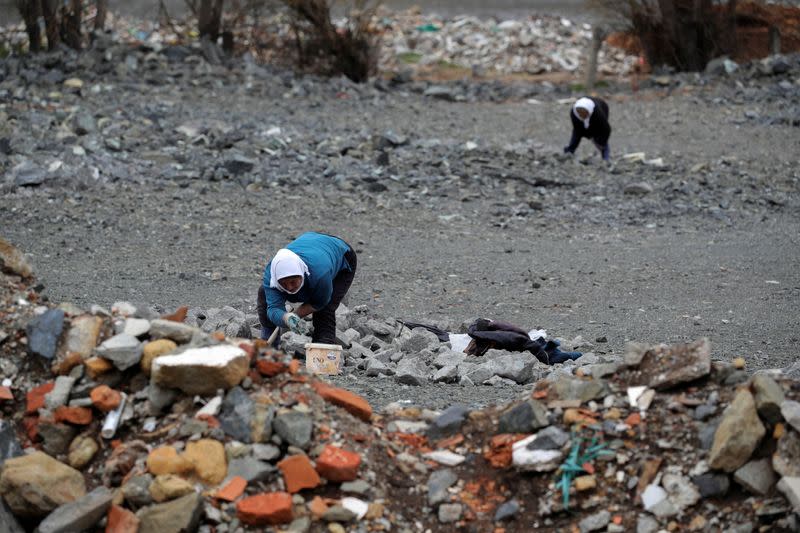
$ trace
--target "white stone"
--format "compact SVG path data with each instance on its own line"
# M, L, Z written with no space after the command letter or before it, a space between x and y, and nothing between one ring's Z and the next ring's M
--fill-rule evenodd
M123 333L105 340L98 348L97 351L99 355L113 362L116 367L121 370L125 370L139 363L141 359L143 347L142 343L134 336Z
M784 495L792 506L795 513L800 512L800 477L784 477L778 482L777 487Z
M136 308L133 304L124 301L114 302L111 309L112 313L123 316L133 316L136 312Z
M630 387L627 389L627 393L630 407L634 408L638 407L638 400L643 394L647 388L646 386L636 386L634 387Z
M666 491L658 485L650 484L646 488L642 495L642 502L645 509L649 511L651 510L659 504L667 499L668 495Z
M535 439L537 435L531 435L517 442L512 445L512 464L520 470L542 472L551 471L557 469L564 454L559 450L531 450L527 449L527 445Z
M422 455L426 458L447 466L457 466L465 461L465 456L446 450L437 450Z
M223 399L221 396L216 396L210 400L195 414L195 418L201 418L205 416L215 416L219 413Z
M161 387L180 389L189 394L213 394L219 389L229 389L239 384L247 374L249 367L249 360L244 350L236 346L230 345L219 345L209 347L190 349L178 354L159 357L153 361L151 376L152 382Z
M426 422L420 421L400 420L396 420L388 423L387 429L389 432L393 432L417 434L425 433L429 426Z
M148 319L132 318L125 319L123 333L136 337L139 337L148 333L150 329L150 323Z
M365 516L369 509L369 504L357 498L353 497L344 497L341 501L341 505L346 509L355 514L357 519L360 520Z
M789 400L784 400L781 404L781 414L786 422L792 426L795 430L800 431L800 402Z

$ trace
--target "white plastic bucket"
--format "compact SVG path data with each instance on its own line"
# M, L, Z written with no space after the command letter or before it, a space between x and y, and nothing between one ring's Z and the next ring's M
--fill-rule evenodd
M338 345L317 343L305 343L306 359L306 366L307 370L315 374L335 375L340 373L343 364L342 351L342 347Z

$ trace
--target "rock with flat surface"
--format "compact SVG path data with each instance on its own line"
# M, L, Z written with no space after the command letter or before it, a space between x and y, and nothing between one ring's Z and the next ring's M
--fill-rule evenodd
M157 358L153 361L151 371L151 380L161 387L178 389L188 394L211 395L216 393L218 389L227 390L238 385L247 374L249 367L249 359L245 351L236 346L228 345L219 345L201 348L190 349L176 355L168 355Z
M59 338L63 330L65 313L59 309L51 309L32 319L28 324L26 328L26 332L28 340L28 349L29 353L51 360L55 357Z
M100 486L82 497L72 502L61 505L46 517L38 526L37 533L67 533L90 530L104 517L112 502L112 492L104 486Z
M5 460L0 477L0 493L13 512L20 517L43 517L62 505L76 500L86 493L85 483L82 473L56 460L41 451L32 454Z
M150 506L142 509L136 513L140 521L139 533L183 533L196 531L202 512L202 496L197 493L192 493L169 502Z
M104 341L97 349L98 355L110 361L120 370L125 370L139 363L142 356L143 344L134 336L125 333L121 333Z
M704 338L692 343L669 346L662 345L652 347L644 352L638 365L640 376L637 382L658 390L662 390L693 381L708 375L711 370L710 345L708 339Z
M777 486L778 490L783 494L792 506L795 513L800 513L800 477L784 477L778 482Z
M199 329L189 325L164 319L155 319L150 322L150 337L153 339L167 338L179 344L184 344L190 342L195 334Z
M719 426L716 431L709 457L709 464L712 468L729 472L733 472L747 462L764 435L766 431L758 416L752 394L747 389L739 389L733 401L725 410Z
M66 351L78 353L83 359L87 358L91 355L97 344L103 322L101 317L90 315L82 315L72 319L67 334L64 347Z
M453 434L459 431L466 418L470 411L467 406L460 404L454 404L443 411L430 425L427 432L427 437L431 440L436 440L444 438Z
M757 460L750 461L735 471L733 478L738 483L750 492L759 496L764 496L770 493L770 492L777 482L777 478L773 470L770 459L766 458Z
M784 420L796 431L800 431L800 402L789 400L784 400L781 404L781 414Z
M428 493L428 505L433 506L445 501L449 498L448 489L458 481L458 477L452 469L444 468L433 472L430 476L427 483Z
M753 377L752 384L756 408L760 416L769 423L774 424L781 421L781 404L784 400L784 392L780 385L767 375L757 375Z
M313 428L313 419L306 414L295 411L290 411L276 416L273 422L273 428L276 434L279 435L284 442L302 449L306 448L310 445Z
M429 368L420 357L415 357L407 356L399 362L395 371L395 380L399 383L409 385L420 386L427 383L431 373Z
M528 400L509 409L502 413L499 419L498 428L498 433L530 433L548 425L547 408L536 400Z
M602 398L608 394L608 387L605 381L599 380L585 380L576 378L562 377L553 384L551 389L560 400L575 400L584 403L594 399Z
M778 440L776 449L772 456L772 466L775 472L785 477L800 477L800 433L787 428Z

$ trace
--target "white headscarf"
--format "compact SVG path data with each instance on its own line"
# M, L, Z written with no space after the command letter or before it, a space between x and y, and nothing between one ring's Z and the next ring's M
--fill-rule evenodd
M305 280L305 276L309 274L308 267L299 256L290 250L284 248L279 250L275 255L271 261L270 268L270 287L291 294L296 294L302 287ZM300 286L296 291L290 292L277 282L281 279L291 276L302 276L303 278Z
M587 97L582 97L574 104L573 109L573 114L577 117L582 120L585 128L589 129L589 123L590 119L595 107L594 101ZM577 108L582 108L587 110L589 114L585 119L581 119L577 112Z

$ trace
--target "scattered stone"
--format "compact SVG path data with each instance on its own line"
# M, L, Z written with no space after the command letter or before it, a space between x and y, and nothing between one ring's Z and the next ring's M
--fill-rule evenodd
M248 443L252 442L252 422L255 412L255 406L252 400L246 392L241 387L234 387L227 394L222 404L218 418L220 423L220 427L229 435L235 439L242 442Z
M69 446L68 459L69 464L74 468L79 470L90 463L99 449L99 446L93 437L86 435L82 435L75 438Z
M110 533L137 533L141 523L134 513L117 505L112 504L108 512L106 530Z
M399 383L408 385L419 386L423 385L428 382L430 374L428 366L418 357L405 357L399 362L395 371L395 380Z
M227 465L225 449L222 443L216 440L210 439L202 439L187 443L183 457L192 464L194 473L200 481L207 485L216 485L222 482L225 478L227 474Z
M202 512L202 496L197 493L192 493L171 501L146 507L137 512L137 516L140 521L139 533L179 533L197 530Z
M531 450L559 450L563 448L565 444L569 441L570 437L567 432L556 426L550 426L537 433L534 439L526 446Z
M594 475L586 475L584 476L579 476L574 479L575 487L578 492L581 492L594 489L597 485L597 481Z
M778 490L784 495L791 505L795 513L800 513L800 477L784 477L778 482L777 486Z
M448 450L434 450L426 453L422 456L425 458L447 466L456 466L464 462L466 459L463 455L452 452Z
M160 319L150 321L150 335L151 339L157 339L164 338L169 339L179 344L184 344L190 342L198 329L188 325L170 320Z
M716 431L712 447L709 456L709 464L712 468L732 472L746 463L762 438L766 431L757 414L752 394L747 389L739 389L733 401L724 411L722 420Z
M149 489L153 502L161 503L175 499L194 492L194 485L180 477L175 475L168 474L156 476L155 480L150 484Z
M38 451L31 454L6 460L0 474L0 493L15 515L23 517L43 517L61 505L75 501L86 494L84 477L80 472L56 460L44 453Z
M65 341L65 348L67 352L77 353L84 359L88 358L94 350L97 344L103 322L102 318L90 315L82 315L72 319Z
M510 520L514 519L516 515L520 510L518 499L514 498L507 501L500 505L496 510L494 517L495 522Z
M42 449L49 455L56 456L66 453L70 444L75 437L78 431L76 428L67 424L46 422L41 422L38 427L39 436L43 439L43 445Z
M99 522L112 504L112 493L108 488L101 486L76 500L62 505L49 514L39 525L37 529L37 533L65 533L89 530Z
M690 480L682 476L673 474L665 474L661 482L663 487L667 492L669 501L679 513L696 504L700 497L700 493Z
M59 309L50 309L30 321L26 328L26 332L28 339L28 350L32 355L36 355L48 360L52 360L56 356L57 344L63 330L65 313Z
M470 411L467 406L459 404L454 404L443 411L431 424L428 429L427 434L428 439L432 441L441 439L457 433L460 429Z
M600 399L608 394L608 386L603 380L592 380L590 381L565 377L562 377L553 384L552 389L558 398L562 400L577 400L583 403L596 399Z
M730 484L729 478L726 474L716 473L705 473L692 478L692 482L698 487L700 494L703 498L712 498L725 496L729 490Z
M112 389L106 385L102 385L92 389L90 396L92 405L99 410L106 413L112 411L118 407L122 400L121 394L117 391Z
M228 477L240 477L246 480L248 483L253 482L268 481L275 471L275 467L270 464L252 457L245 457L231 460L228 465Z
M273 430L284 442L302 449L306 449L310 445L313 426L313 421L308 415L295 411L291 411L277 415L273 423Z
M22 449L16 435L13 424L6 420L0 419L0 465L8 459L22 455Z
M177 355L166 355L153 360L151 378L153 382L162 387L179 389L188 394L213 395L219 389L227 390L239 384L245 377L249 369L249 358L242 348L230 345L220 345L187 350Z
M122 333L135 337L141 337L147 334L150 329L150 324L149 320L140 318L129 318L125 320Z
M708 375L711 371L710 342L704 338L689 344L670 346L663 345L652 347L643 353L638 368L642 375L641 383L657 390L669 389L683 383L687 383Z
M630 195L643 196L649 194L653 192L653 187L646 182L634 182L636 183L631 183L625 186L623 190L623 194Z
M519 404L504 412L500 417L498 427L498 433L530 433L548 425L548 415L546 407L536 400L528 400Z
M372 487L366 481L360 480L355 480L342 483L339 489L344 493L348 493L357 494L365 496L372 491Z
M120 370L125 370L139 363L142 355L142 343L135 337L128 334L122 333L108 339L101 344L97 349L97 353L102 357L110 361Z
M157 476L168 474L185 475L191 473L194 469L194 465L190 460L179 454L173 446L161 446L151 451L148 456L146 462L148 471Z
M453 523L460 520L463 510L462 504L458 503L444 503L439 506L438 513L438 518L440 523Z
M252 446L252 454L254 458L263 461L271 461L278 458L281 452L278 447L271 444L265 444L257 443Z
M448 489L458 481L458 477L453 470L447 468L434 471L430 476L427 483L428 495L428 504L433 507L440 503L447 501L449 497Z
M800 402L789 400L784 400L781 404L781 414L784 420L796 431L800 431Z
M656 533L659 529L659 524L657 520L650 516L645 514L640 514L637 518L637 522L636 533Z
M49 410L54 410L68 403L71 391L76 381L74 378L67 376L60 376L56 378L53 389L45 395L45 407Z
M760 496L764 496L770 493L777 481L776 477L769 459L765 458L752 461L737 469L733 476L735 481L752 493Z
M772 456L772 466L775 472L784 477L800 477L800 433L787 428L778 440L776 449Z
M611 522L611 516L609 512L604 510L586 517L579 522L579 528L581 533L587 533L605 528Z
M127 482L122 485L122 493L125 500L134 509L146 506L151 504L153 500L149 488L152 483L154 478L151 474L143 474L145 475L133 476Z
M1 237L0 238L0 271L5 272L25 278L29 278L33 275L33 271L23 254L17 248Z
M781 421L781 404L784 400L784 394L782 388L771 378L765 375L758 375L753 377L752 384L756 408L760 416L770 424L774 424Z
M512 463L519 471L547 472L556 470L560 464L563 458L563 453L559 450L531 450L526 447L535 440L536 434L516 442L512 446Z

